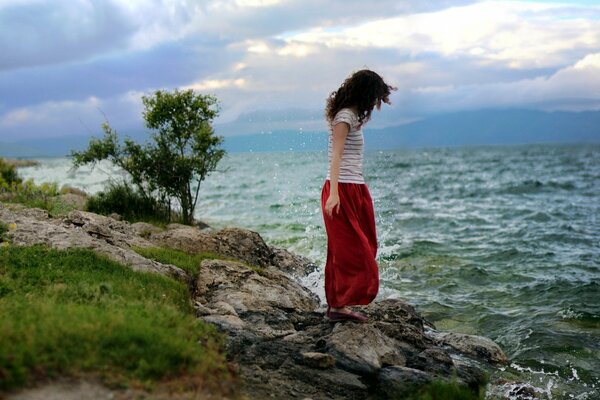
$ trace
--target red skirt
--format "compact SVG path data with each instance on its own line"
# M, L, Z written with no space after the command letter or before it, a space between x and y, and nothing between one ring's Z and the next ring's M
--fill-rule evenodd
M377 294L379 286L379 274L376 260L377 242L373 202L366 184L338 183L338 189L340 200L339 212L333 211L333 217L325 215L325 205L330 193L330 181L327 179L322 190L321 203L327 236L327 258L325 270L325 291L328 305L337 308L355 305L366 305L373 301Z

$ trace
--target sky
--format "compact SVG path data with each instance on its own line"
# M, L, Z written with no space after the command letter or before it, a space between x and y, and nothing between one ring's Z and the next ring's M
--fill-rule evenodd
M157 90L194 89L199 93L216 95L220 102L220 114L215 123L216 132L225 136L282 130L324 130L323 109L326 97L352 72L367 67L381 74L387 82L399 88L391 97L393 105L374 115L369 126L380 127L399 125L443 113L469 110L519 108L553 111L600 110L600 1L589 1L335 0L0 0L0 142L11 142L23 139L101 135L100 125L105 119L120 133L143 131L141 97Z

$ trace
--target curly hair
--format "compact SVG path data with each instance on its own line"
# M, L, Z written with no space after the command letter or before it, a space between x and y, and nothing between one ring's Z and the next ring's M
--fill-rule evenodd
M337 112L343 108L350 107L355 107L358 112L358 117L360 125L369 120L373 109L380 101L389 102L388 98L392 90L396 90L396 88L386 83L381 76L371 70L365 69L354 73L344 81L337 91L332 92L327 99L325 111L325 116L329 122L333 121Z

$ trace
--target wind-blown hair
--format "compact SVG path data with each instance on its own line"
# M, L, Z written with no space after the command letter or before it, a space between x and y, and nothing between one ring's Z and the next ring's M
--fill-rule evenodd
M350 107L356 107L358 112L358 117L360 125L366 122L370 119L373 108L381 101L389 103L389 96L392 90L396 90L396 88L388 84L376 73L370 70L365 69L356 72L346 79L337 91L332 92L327 100L325 112L326 117L329 122L333 121L337 112L343 108Z

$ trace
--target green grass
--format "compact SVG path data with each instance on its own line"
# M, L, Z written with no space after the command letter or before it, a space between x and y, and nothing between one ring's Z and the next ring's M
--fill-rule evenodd
M135 248L134 250L139 254L147 258L163 263L171 264L181 268L193 276L194 280L198 277L200 264L203 260L210 259L216 259L236 262L245 266L262 276L269 276L265 269L260 267L248 264L238 260L226 258L216 254L208 252L191 254L183 251L169 248L155 247L149 248Z
M19 247L9 246L0 248L0 390L21 387L40 377L87 374L97 375L106 381L126 385L132 384L153 385L156 381L194 376L205 383L230 379L225 367L222 336L211 326L194 318L187 287L182 283L157 274L136 272L87 250L53 250L42 247Z
M162 263L171 264L180 267L188 273L192 275L195 280L198 276L199 270L201 262L206 259L217 259L222 258L217 255L212 253L202 253L192 254L182 251L170 248L156 247L151 247L149 248L135 248L134 250L139 254L146 258L154 260Z

